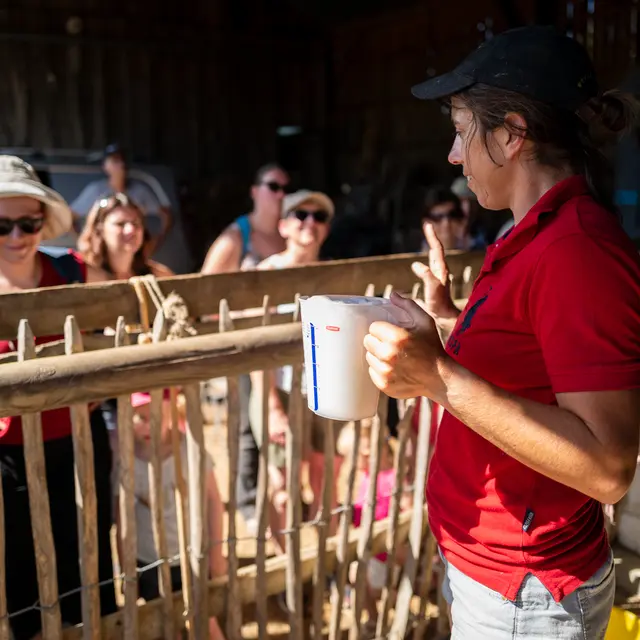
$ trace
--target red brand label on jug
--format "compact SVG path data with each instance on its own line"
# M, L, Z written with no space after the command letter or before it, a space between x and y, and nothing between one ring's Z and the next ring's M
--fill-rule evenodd
M336 332L340 331L340 328L336 326L326 326L326 330L329 331Z

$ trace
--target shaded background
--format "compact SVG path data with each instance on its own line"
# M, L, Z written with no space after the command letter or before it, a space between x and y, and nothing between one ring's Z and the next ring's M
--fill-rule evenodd
M181 214L181 238L171 251L186 245L192 269L198 267L209 244L228 222L248 209L248 184L257 166L274 158L285 164L297 185L324 189L339 201L340 216L325 252L334 258L410 249L407 232L419 218L420 187L438 181L448 182L459 173L445 162L453 131L441 107L412 99L410 85L449 68L484 39L507 28L532 23L555 24L587 45L605 88L623 82L635 68L638 48L638 0L461 0L451 3L440 0L195 0L162 4L154 0L4 0L0 1L0 147L40 161L40 169L61 173L60 167L89 165L99 173L98 151L114 140L129 148L135 165L156 167ZM640 227L636 219L638 150L634 142L625 149L624 200L631 228ZM495 216L488 222L498 228L505 217Z

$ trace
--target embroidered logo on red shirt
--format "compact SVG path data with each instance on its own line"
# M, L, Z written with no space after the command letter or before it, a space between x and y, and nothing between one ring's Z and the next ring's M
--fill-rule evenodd
M476 314L480 308L486 301L492 288L490 287L487 293L483 297L478 299L466 312L458 328L453 332L448 341L447 345L447 349L451 351L454 355L458 355L460 348L460 342L458 339L463 333L469 329Z

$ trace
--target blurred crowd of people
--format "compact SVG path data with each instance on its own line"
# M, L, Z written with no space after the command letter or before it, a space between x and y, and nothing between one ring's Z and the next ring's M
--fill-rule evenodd
M0 293L75 283L128 279L142 275L171 276L172 270L150 258L172 224L171 209L140 182L128 178L125 155L119 147L109 147L104 158L105 179L89 184L71 205L42 182L31 165L16 156L0 156ZM253 209L240 215L211 245L201 270L209 274L251 269L280 269L317 262L336 212L333 200L325 193L308 190L290 191L290 177L282 166L271 162L258 170L250 190ZM255 530L255 511L259 448L269 446L270 510L270 533L277 549L284 550L283 535L287 500L285 440L292 375L291 366L268 374L269 442L263 444L258 428L262 405L260 373L241 376L241 417L238 504L249 531ZM10 619L15 639L39 637L40 613L30 607L39 597L31 524L21 418L0 418L0 461L7 519L12 531L6 538L8 612L23 612ZM80 587L71 419L67 408L42 413L43 434L53 534L57 557L59 592L66 593ZM110 529L121 522L117 503L118 469L117 407L114 399L90 406L98 512L99 570L101 583L114 577L114 564L109 538ZM152 534L148 474L150 455L149 395L137 393L131 396L136 455L136 514L138 521L138 561L141 568L157 561ZM474 203L465 191L461 197L449 189L437 187L429 190L424 205L424 222L430 222L448 249L470 249L482 246L481 231L470 231ZM308 514L315 514L321 504L325 428L320 418L312 423L311 450L306 453L301 480L308 498ZM165 393L161 441L166 468L162 482L176 483L171 430L178 432L183 455L186 416L172 424L169 398ZM211 540L221 540L223 507L212 471L207 488ZM77 234L77 247L57 257L42 250L43 241L55 239L73 228ZM81 621L81 598L77 591L61 599L62 621L71 625ZM138 587L140 596L150 600L158 595L157 571L141 571ZM176 511L168 501L164 510L171 549L178 550ZM117 609L113 583L101 587L101 610L104 615ZM226 572L226 565L219 544L211 545L211 576ZM180 588L180 571L175 557L172 572L173 587ZM13 341L0 342L0 354L17 349ZM38 336L38 345L61 337ZM219 628L211 628L212 637L222 637ZM343 459L337 455L337 469Z
M59 194L43 184L31 166L16 156L0 156L0 293L72 283L123 280L142 275L171 276L172 270L150 258L173 224L169 203L160 201L145 184L128 177L126 156L120 147L108 147L103 160L104 179L89 184L69 206ZM291 179L284 167L271 162L258 169L250 189L252 209L239 215L210 246L201 269L204 275L250 269L281 269L318 262L337 210L329 195L315 190L290 190ZM250 532L256 529L255 513L259 448L269 447L270 531L274 544L283 552L287 496L285 438L289 427L288 409L292 380L291 366L270 373L266 388L260 382L261 372L241 376L240 460L237 487L239 508ZM0 418L0 465L5 495L8 603L10 613L29 608L38 598L38 592L20 417ZM74 591L80 584L70 412L66 408L42 413L50 504L60 592ZM100 581L113 577L109 530L121 520L113 492L117 490L117 409L114 399L91 407L98 505ZM488 239L478 219L478 203L462 177L450 187L434 186L426 191L423 206L423 227L431 226L446 249L467 250L483 249ZM131 397L136 448L136 512L138 519L138 560L141 568L157 560L153 543L147 474L150 457L149 394L135 394ZM321 503L325 427L319 418L311 426L311 450L306 452L301 480L308 498L308 514L316 515ZM163 482L175 483L171 434L174 428L182 442L186 418L172 425L169 398L165 393L162 444L167 467ZM222 505L213 472L207 488L211 540L222 539ZM36 637L40 628L39 611L30 610L10 619L15 639ZM57 257L41 251L41 242L56 238L72 229L77 233L77 248ZM65 622L73 625L81 620L80 595L76 594L62 600L62 615ZM159 593L156 570L141 573L139 596L152 600ZM261 389L268 392L268 443L261 442ZM113 584L101 587L102 614L116 610ZM211 575L227 571L220 545L212 545ZM164 510L169 532L176 532L176 510L168 502ZM381 565L373 563L372 587L379 587ZM175 558L171 575L176 589L180 588L180 573ZM12 341L0 342L0 353L8 353L17 347ZM336 432L336 463L339 470L345 446L338 452ZM169 547L177 549L177 536L169 535ZM40 344L60 336L37 337ZM222 637L219 628L212 628L212 637ZM426 238L422 248L428 250Z

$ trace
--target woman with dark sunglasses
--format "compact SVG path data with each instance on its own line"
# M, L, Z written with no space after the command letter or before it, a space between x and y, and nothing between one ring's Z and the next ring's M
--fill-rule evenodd
M42 240L57 238L72 227L72 212L61 196L41 183L32 167L15 156L0 156L0 293L106 279L102 270L87 266L79 255L73 252L55 258L37 249ZM5 529L0 535L4 535L8 614L30 608L39 597L30 514L21 417L0 418L0 470L4 495ZM74 460L69 409L64 408L42 412L42 428L52 532L56 554L58 590L61 594L81 587L74 476ZM113 572L109 534L111 523L110 473L111 457L105 424L99 411L92 411L91 416L98 515L98 547L99 581L112 580ZM41 630L40 611L30 610L10 618L12 636L18 640L39 637ZM62 622L74 625L82 621L80 592L60 600ZM101 611L104 616L116 610L113 583L100 587ZM0 354L16 350L14 341L0 341ZM57 339L62 336L37 336L36 345Z
M251 190L253 209L250 213L241 216L222 232L210 248L205 259L201 272L205 274L221 273L256 267L259 262L285 248L284 241L278 230L283 198L287 191L290 179L286 171L276 163L263 165L257 172Z
M527 27L505 32L485 42L453 71L413 87L416 97L447 102L456 132L448 160L461 168L482 207L496 211L511 209L516 225L489 248L463 313L452 304L443 248L431 234L430 266L416 264L413 271L424 279L426 313L413 301L393 295L393 302L407 314L403 328L375 322L365 340L371 377L380 389L397 398L428 397L445 409L430 466L427 493L430 526L440 549L445 571L443 594L450 605L454 638L601 640L605 637L615 593L614 559L605 530L602 503L617 503L628 490L636 470L640 430L640 257L614 210L612 172L604 151L637 123L637 103L619 92L601 93L589 55L578 42L551 28ZM439 337L449 335L444 347Z
M427 190L424 202L424 214L422 225L424 235L423 250L428 250L427 233L427 225L433 226L435 233L445 250L471 250L473 246L473 240L468 231L468 220L464 213L460 199L448 188L441 186L435 186Z
M285 197L279 227L280 233L286 242L286 249L266 259L256 267L260 270L281 269L307 265L318 261L320 250L330 231L330 224L334 214L334 203L325 193L301 190ZM270 496L272 504L271 525L275 538L284 552L284 537L276 532L286 529L286 473L285 435L289 428L288 411L288 401L291 388L291 367L282 367L271 374L271 381L269 393L269 462ZM323 468L322 457L324 450L322 436L324 431L321 421L316 419L312 429L312 442L313 448L305 462L301 476L301 482L314 493L311 508L314 516L319 506ZM253 386L250 405L250 422L254 430L254 438L260 447L262 434L256 430L261 422L262 399L260 395L262 371L252 374ZM280 305L278 313L291 313L293 305Z
M239 217L223 231L210 248L200 271L204 274L214 274L255 268L261 261L285 249L285 242L279 232L282 203L290 181L287 172L277 163L269 163L258 169L251 190L253 208L251 212ZM237 491L238 507L244 518L251 533L256 529L255 510L259 454L249 423L248 408L251 386L249 374L240 376L240 394L241 416Z

